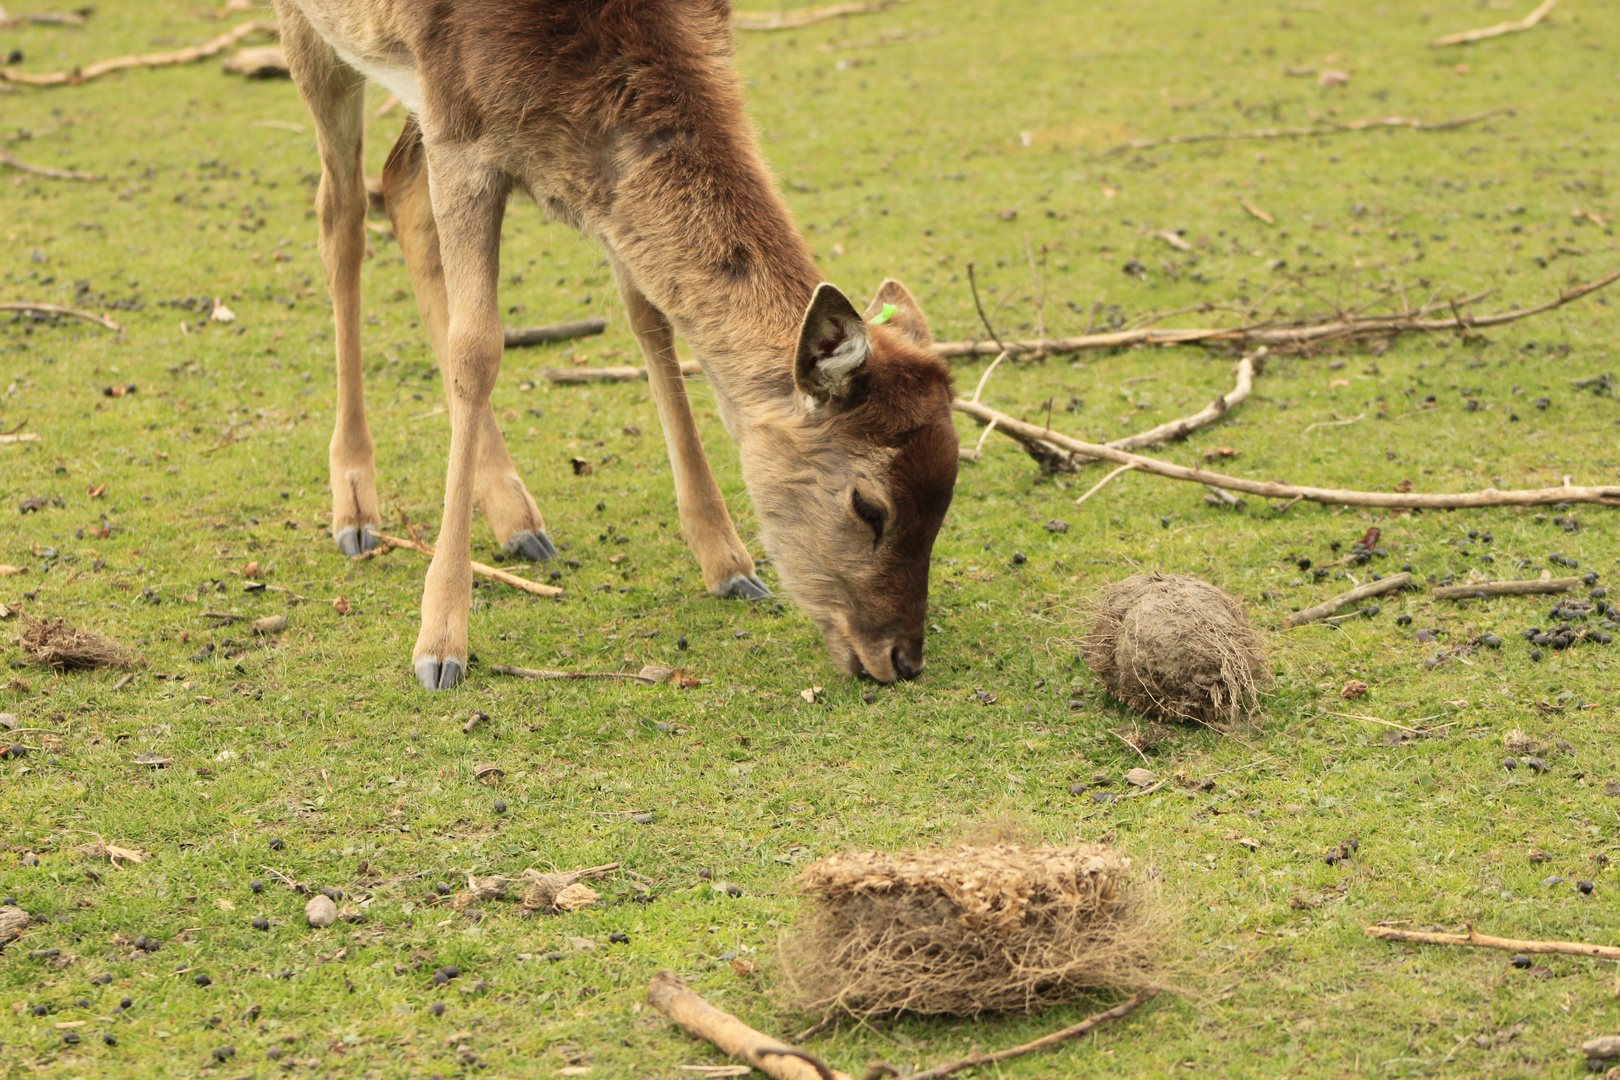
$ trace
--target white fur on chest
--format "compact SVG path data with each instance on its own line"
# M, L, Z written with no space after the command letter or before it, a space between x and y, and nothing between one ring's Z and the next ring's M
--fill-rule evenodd
M344 61L371 80L393 93L412 114L420 111L420 92L414 67L394 60L360 56L336 42L333 47Z

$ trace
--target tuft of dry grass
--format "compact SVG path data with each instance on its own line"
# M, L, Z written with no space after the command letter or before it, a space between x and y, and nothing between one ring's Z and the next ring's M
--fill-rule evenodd
M35 663L58 669L92 669L102 667L128 668L135 662L135 653L125 646L100 634L71 628L60 618L41 620L25 615L21 619L19 641L24 650Z

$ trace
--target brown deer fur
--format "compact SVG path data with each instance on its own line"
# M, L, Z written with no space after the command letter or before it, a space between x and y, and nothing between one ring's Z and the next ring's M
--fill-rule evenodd
M488 401L502 350L496 284L500 225L509 192L519 191L604 245L644 354L672 465L682 528L714 595L768 597L733 525L695 429L672 339L686 338L710 380L723 421L739 444L744 475L783 584L822 632L835 664L886 682L921 670L929 558L955 482L957 454L947 369L929 353L926 321L902 285L886 281L864 317L820 276L759 154L731 62L729 6L720 0L275 0L290 68L315 117L323 171L317 202L321 250L337 322L338 414L330 451L335 537L349 555L373 546L379 524L372 448L360 386L359 276L366 196L360 165L362 80L373 77L397 94L413 113L384 170L384 189L428 333L444 374L452 429L443 519L425 588L413 666L429 690L455 686L466 666L471 512L476 502L507 549L535 559L555 554L539 511L516 472ZM867 322L892 307L884 326Z

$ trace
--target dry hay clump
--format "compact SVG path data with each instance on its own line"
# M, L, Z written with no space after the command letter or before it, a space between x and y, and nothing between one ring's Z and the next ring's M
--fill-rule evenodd
M914 851L843 853L807 867L797 883L818 904L783 935L779 952L792 1004L802 1009L864 1017L892 1013L971 1015L983 1012L1031 1011L1071 998L1088 989L1139 987L1151 981L1159 935L1156 909L1131 875L1129 860L1107 846L1031 847L1000 845Z
M38 664L59 669L87 669L101 667L127 668L135 662L134 652L121 644L94 632L75 630L60 619L41 620L25 615L21 619L19 641L26 653Z
M1250 626L1240 600L1195 576L1153 573L1133 576L1107 586L1091 605L1092 625L1080 647L1086 659L1109 693L1140 713L1159 718L1197 722L1215 726L1234 724L1257 703L1259 686L1270 679L1263 638Z

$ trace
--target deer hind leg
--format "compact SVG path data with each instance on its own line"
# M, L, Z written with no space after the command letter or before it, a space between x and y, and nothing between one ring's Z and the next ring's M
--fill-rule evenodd
M433 213L425 153L416 119L410 117L383 170L383 185L387 207L408 266L423 323L439 362L447 395L452 393L447 347L448 303L438 229ZM490 406L486 407L479 421L479 456L474 479L474 500L491 525L507 553L532 562L553 559L558 553L546 532L540 511L518 474Z
M451 430L443 514L435 551L424 585L421 626L413 654L413 666L421 686L430 690L453 688L466 670L472 575L470 528L476 482L485 453L482 443L494 427L489 421L490 395L500 368L503 340L497 294L500 228L508 191L507 179L487 170L456 144L439 146L430 141L425 146L431 181L432 214L438 223L445 292L444 368Z
M701 566L709 593L720 598L759 599L774 595L757 577L754 562L736 531L725 502L711 470L695 424L675 348L672 328L665 315L649 302L622 267L614 267L631 326L644 352L650 381L672 467L682 533Z
M333 536L341 553L354 556L376 547L380 522L375 479L374 446L365 413L361 365L360 304L360 271L365 248L364 225L367 200L361 161L364 78L342 62L292 5L281 5L281 25L290 70L315 120L322 172L317 195L319 251L333 306L336 343L337 404L334 431L329 447L329 471L333 510Z

